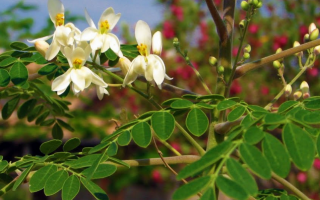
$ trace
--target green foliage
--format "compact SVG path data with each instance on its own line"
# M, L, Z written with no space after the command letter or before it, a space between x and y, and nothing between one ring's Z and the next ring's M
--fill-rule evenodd
M151 142L152 137L151 132L151 130L149 124L145 122L141 122L137 124L132 128L132 137L135 143L141 147L146 148Z
M232 180L228 179L221 175L220 174L217 178L216 183L219 189L228 196L234 199L240 200L244 200L248 199L248 194L245 189L242 188L241 185L240 185Z
M209 121L205 113L201 110L197 108L194 108L190 110L186 119L186 125L188 129L192 134L196 136L200 136L205 133L209 125Z
M79 138L72 138L67 141L66 142L63 146L63 151L67 152L72 150L76 148L80 145L81 142Z
M170 113L166 112L157 112L152 115L151 120L152 127L155 133L160 139L165 140L169 139L174 131L175 125L174 126L175 120L174 118Z
M35 172L31 178L29 184L30 187L29 188L30 192L36 192L42 190L45 186L46 183L50 176L51 175L57 171L58 169L56 165L55 165L50 164L44 167L43 167Z
M10 75L12 83L17 86L21 86L25 84L28 78L28 71L26 67L23 63L19 62L15 62L17 63L14 63L10 70Z
M74 199L74 198L78 193L80 189L80 183L79 179L76 175L72 175L68 177L68 178L65 182L62 188L62 200L70 200Z
M0 69L0 87L4 87L8 85L11 79L9 74L8 71L4 70L5 69Z

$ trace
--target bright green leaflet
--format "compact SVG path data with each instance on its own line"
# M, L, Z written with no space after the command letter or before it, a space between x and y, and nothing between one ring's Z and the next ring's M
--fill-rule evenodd
M132 138L131 135L130 131L127 130L125 131L118 137L117 141L120 146L125 146L129 144Z
M13 98L8 101L4 106L1 112L2 116L3 119L5 120L9 118L17 106L20 100L20 96L17 96Z
M74 199L74 198L78 193L80 189L80 182L77 176L75 175L71 175L65 182L62 189L62 200L70 200Z
M35 172L33 176L31 178L29 184L30 187L29 188L30 192L35 192L39 191L44 188L45 184L48 179L50 175L57 171L57 166L51 164L42 168Z
M49 176L49 177L45 184L44 188L44 192L46 196L50 196L56 193L61 190L65 182L68 178L69 177L68 172L64 170L59 170L61 171L58 171Z
M91 179L101 179L110 176L116 172L117 168L115 165L105 164L100 164L97 168L95 172L92 176ZM88 168L83 171L80 173L87 177L88 176L90 172L89 168Z
M14 85L19 86L23 86L21 85L25 84L28 79L28 71L26 67L23 63L19 62L16 62L11 68L9 74L10 72L11 81L12 81Z
M34 165L35 164L31 164L29 167L24 170L14 184L13 189L12 187L12 191L15 191L23 182L31 170Z
M4 69L0 69L0 87L4 87L8 85L11 79L9 73L5 70Z
M107 200L109 199L106 193L97 185L93 182L82 177L80 178L81 182L90 193L98 200Z
M209 125L209 121L206 115L202 110L197 108L193 108L188 114L188 115L186 119L186 125L188 129L192 134L196 136L200 136L204 134L206 131Z
M165 140L169 139L173 132L175 127L175 118L170 113L166 112L157 112L153 114L151 118L151 124L153 129L156 134L160 139Z
M40 149L40 150L43 154L47 155L51 153L57 149L62 143L62 141L60 140L55 139L48 141L41 144Z
M136 124L132 129L132 136L135 143L139 146L145 148L151 143L152 136L151 134L151 130L149 124L145 122L143 122Z
M219 175L216 180L217 187L225 194L233 199L240 200L247 200L249 196L247 192L243 189L244 188L234 181L224 177L221 175Z
M25 117L32 111L35 106L37 102L37 100L35 99L31 99L27 101L22 104L18 109L17 114L19 119L21 119Z
M232 122L237 120L238 119L245 113L246 109L244 106L239 106L233 110L229 113L227 117L228 121Z
M68 140L63 146L63 151L67 152L72 150L76 148L80 145L81 142L79 138L72 138Z

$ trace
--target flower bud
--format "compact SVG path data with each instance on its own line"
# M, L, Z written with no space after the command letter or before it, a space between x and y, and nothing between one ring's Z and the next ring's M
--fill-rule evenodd
M313 23L312 23L309 25L308 32L310 35L312 31L313 32L316 28L317 29L316 25Z
M297 41L295 41L293 45L293 47L301 46L299 45L301 44ZM303 54L302 50L301 52L295 53L295 56L301 57Z
M314 53L317 57L320 53L320 45L319 45L315 47L314 49Z
M249 9L249 5L248 2L244 1L242 1L241 4L241 8L246 11Z
M157 55L161 55L162 49L162 38L161 33L162 32L158 31L155 33L154 34L152 38L152 49L153 53Z
M275 69L279 70L281 68L282 64L277 60L275 60L274 62L273 60L273 65Z
M173 44L175 47L179 46L179 41L177 37L176 36L173 40Z
M49 46L50 45L46 42L42 40L39 40L35 42L34 45L36 50L37 50L44 58L47 50L48 50Z
M300 91L296 91L293 95L295 101L301 98L302 94L302 92Z
M245 59L249 59L250 58L250 54L248 53L244 53L243 58Z
M248 0L248 4L252 4L253 2L253 0Z
M305 93L309 93L309 86L307 82L305 81L304 81L300 84L300 88L303 94Z
M292 86L289 84L287 84L285 88L285 95L286 97L290 96L290 95L292 92Z
M305 43L309 41L310 41L309 34L305 34L303 39L304 43Z
M219 66L218 69L218 74L223 74L224 72L224 67L223 66Z
M239 24L239 26L242 30L245 26L246 20L241 20Z
M310 93L304 93L302 97L304 98L302 99L306 99L310 97Z
M190 59L187 55L185 58L186 62L189 62L190 60Z
M253 0L253 4L256 8L259 3L259 0Z
M261 2L259 2L256 7L259 8L263 6L263 3Z
M244 49L244 50L246 53L250 53L251 51L251 45L247 44Z
M119 66L123 74L126 75L128 71L131 64L131 62L128 58L124 57L121 57L119 60Z
M276 54L282 52L282 48L278 48L276 51Z
M316 28L316 29L311 32L309 37L310 41L316 40L318 38L319 34L319 29Z
M215 66L217 63L217 59L215 57L211 56L210 55L209 60L210 65Z

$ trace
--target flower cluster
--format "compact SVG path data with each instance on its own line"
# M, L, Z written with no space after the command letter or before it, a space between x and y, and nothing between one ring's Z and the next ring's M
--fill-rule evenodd
M137 47L141 55L137 56L132 62L122 54L120 47L120 42L117 36L110 32L116 25L120 18L121 14L115 14L114 9L110 7L103 12L96 26L86 10L85 11L85 18L90 26L81 32L74 24L70 23L65 24L64 7L60 0L48 0L48 8L50 17L55 27L55 32L51 35L28 41L35 44L35 48L49 61L56 62L55 58L60 51L67 59L70 67L64 74L54 79L52 86L52 90L57 92L58 95L64 93L70 85L73 93L77 95L82 91L90 86L92 83L96 85L97 95L101 101L104 95L109 93L106 89L109 85L103 80L100 69L99 71L85 65L88 60L100 66L100 60L98 55L105 52L110 49L120 58L119 61L120 68L126 76L123 83L123 87L135 81L138 75L144 75L147 81L154 81L161 90L161 85L165 78L171 80L165 73L165 66L160 56L162 48L161 32L156 32L151 40L151 31L147 23L141 20L136 23L135 35L138 45ZM44 41L51 39L52 37L52 41L50 45ZM154 54L150 54L151 46L152 42L152 50Z

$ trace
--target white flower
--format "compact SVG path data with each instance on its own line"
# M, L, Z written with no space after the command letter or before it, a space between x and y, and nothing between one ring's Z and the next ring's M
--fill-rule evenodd
M116 14L114 12L113 8L109 6L102 14L98 23L98 27L97 29L95 25L86 10L85 11L86 20L90 26L83 31L81 36L81 40L88 41L90 41L90 44L93 51L95 51L99 49L101 49L101 53L106 51L110 48L117 54L119 53L120 49L120 44L119 40L116 35L110 33L111 31L119 20L121 15L120 13Z
M50 45L47 51L46 52L45 59L48 60L52 60L58 53L61 49L61 47L63 47L74 44L74 40L75 38L79 40L80 39L80 35L81 33L79 29L75 27L72 23L64 24L64 7L60 0L48 0L48 9L50 18L56 28L54 34L40 38L30 41L28 42L33 43L34 43L38 41L44 41L49 39L53 37L52 43Z
M160 55L162 48L161 33L157 31L154 35L152 40L151 36L151 32L150 28L146 22L139 20L136 25L135 31L135 35L138 45L137 47L141 55L137 56L132 62L130 66L129 70L124 80L123 85L124 86L131 83L137 79L138 75L144 75L147 81L153 81L153 79L161 90L161 85L165 78L169 80L173 79L166 75L165 70L165 65L161 58L158 55L150 54L151 47L151 43L153 44L152 47L153 52Z
M86 61L89 58L91 51L89 44L85 49L80 47L73 48L69 47L65 47L63 51L68 61L70 68L62 75L58 77L53 81L52 86L52 91L57 91L58 95L62 94L67 88L72 81L72 89L74 94L78 94L86 88L92 83L96 84L98 86L105 88L108 86L103 80L103 79L86 67L84 65Z

